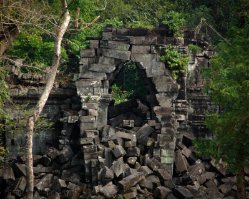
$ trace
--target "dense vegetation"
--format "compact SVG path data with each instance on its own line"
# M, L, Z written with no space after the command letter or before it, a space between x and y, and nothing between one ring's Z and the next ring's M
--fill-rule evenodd
M211 40L217 53L212 62L212 67L206 73L208 78L207 83L207 90L213 101L219 106L221 111L210 115L207 120L207 125L215 133L212 141L201 140L201 147L203 152L216 158L221 158L228 163L232 171L237 174L238 178L243 179L243 166L248 164L249 151L247 147L249 143L248 129L249 87L249 48L249 2L245 0L198 0L194 1L188 0L121 0L77 0L69 2L69 9L74 21L67 33L63 44L62 57L62 65L66 68L68 63L73 64L77 63L77 58L80 49L88 46L86 38L90 36L99 36L105 24L111 24L116 27L145 27L149 28L164 24L168 26L175 36L181 36L183 28L188 27L203 31ZM9 58L22 58L28 64L32 65L41 70L51 65L53 46L53 30L55 21L60 17L60 0L29 1L28 7L24 1L8 0L0 3L0 25L12 24L21 30L5 54ZM175 72L173 74L178 75L185 70L185 58L180 56L172 49L166 49L165 59ZM5 70L3 66L3 59L1 59L0 74L0 120L4 120L7 114L3 111L4 103L8 98L8 87L5 80ZM121 84L117 84L112 88L127 98L134 93L130 86L124 91ZM209 26L205 28L198 27L201 17L205 18ZM178 58L179 64L169 60L167 56ZM198 49L193 46L192 51L197 53ZM0 157L5 151L0 148ZM220 36L215 31L219 32Z

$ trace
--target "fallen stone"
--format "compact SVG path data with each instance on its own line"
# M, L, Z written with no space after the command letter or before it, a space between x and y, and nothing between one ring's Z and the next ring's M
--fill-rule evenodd
M190 178L194 181L198 179L198 177L204 173L205 172L205 168L203 164L204 163L196 163L196 164L189 167L189 174Z
M105 166L102 171L101 173L101 177L104 179L113 179L114 177L114 172L112 170Z
M134 186L134 188L130 188L132 189L127 193L123 194L123 198L126 199L132 199L136 198L137 194L137 190Z
M137 147L136 146L136 142L132 141L125 141L125 148Z
M153 171L147 166L141 166L138 170L138 172L142 172L143 173L145 177L153 173Z
M118 145L116 145L113 150L114 151L112 151L115 157L115 158L119 158L124 156L125 154L126 156L126 152L122 146Z
M130 157L127 159L127 163L132 166L134 166L136 164L137 158L138 157Z
M166 199L166 198L172 191L169 189L165 187L161 186L160 186L158 187L157 187L153 194L154 198L162 199Z
M101 193L107 198L114 198L114 196L118 193L118 189L116 185L115 185L111 182L106 185L104 186L103 187L100 191L100 193Z
M26 166L23 164L15 163L13 168L15 173L15 176L19 177L24 176L26 176Z
M136 142L137 141L136 136L135 134L127 133L119 131L117 131L116 134L117 137L124 139L128 141L131 141Z
M50 165L52 161L51 158L46 155L43 155L40 160L39 163L40 163L44 166L49 166Z
M137 131L136 136L139 144L140 143L146 145L148 138L154 131L155 130L148 125L149 124L145 124Z
M174 190L174 195L177 197L187 199L192 199L194 197L192 193L186 188L181 186L177 186Z
M139 157L140 155L140 148L136 147L131 147L133 148L128 148L127 151L127 157Z
M39 180L35 186L35 188L39 190L40 191L44 191L46 187L47 188L51 187L51 185L53 176L52 174L48 174L46 175L41 179Z
M116 161L115 160L110 168L114 173L116 177L118 177L125 172L125 167L124 162L122 157L120 158Z
M121 125L125 128L132 128L136 125L135 124L134 120L123 120L123 125Z
M33 168L33 170L34 174L45 173L49 173L53 172L54 169L51 167L44 167L43 165L39 164L37 166Z
M60 163L64 163L70 160L73 156L74 155L72 150L70 146L64 146L62 150L59 152L59 156L57 157L59 162Z
M55 193L50 193L48 197L48 199L60 199L61 198L59 193L57 192L53 192Z
M184 156L182 154L180 150L176 150L178 151L175 151L175 160L176 172L181 172L179 173L186 172L188 171L188 163Z
M13 191L13 192L16 196L21 197L23 194L26 188L26 181L25 177L21 176L23 177L20 177L16 185L14 190Z
M151 191L155 190L153 189L159 186L161 186L161 185L160 181L158 177L152 174L153 175L149 175L144 179L139 183L140 187L145 188L150 191Z
M144 177L142 173L138 172L138 173L133 174L126 177L122 179L122 180L118 182L122 189L122 190L126 191L130 189L132 187L139 183L140 181L144 179Z
M162 165L157 159L153 158L149 159L146 159L146 164L151 170L155 171L161 168L162 166Z
M6 167L4 168L3 179L6 181L15 181L15 177L12 167Z

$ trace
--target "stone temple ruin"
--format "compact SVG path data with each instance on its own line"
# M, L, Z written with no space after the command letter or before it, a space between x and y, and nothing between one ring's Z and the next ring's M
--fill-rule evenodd
M209 60L212 53L208 44L200 35L196 35L191 31L184 31L184 38L174 38L168 30L161 28L151 30L143 29L117 29L107 26L104 31L101 38L89 38L90 48L82 50L80 54L79 73L75 75L73 84L63 85L58 83L52 93L44 111L43 115L56 121L56 129L49 132L41 132L35 136L34 154L35 192L36 198L144 198L206 198L203 196L209 194L209 198L219 198L221 193L210 188L215 174L207 171L207 166L195 158L191 141L194 136L210 136L204 125L204 112L213 106L202 90L203 80L200 75L201 69L209 66ZM126 61L133 61L142 75L147 89L147 94L144 100L131 100L122 104L114 106L111 94L111 86L117 76L125 66ZM25 189L25 160L20 152L21 146L24 142L22 136L11 137L6 134L6 146L12 154L19 154L18 158L6 167L3 178L0 182L6 189L0 193L3 197L12 198L21 198ZM189 55L190 59L187 75L176 82L164 62L160 61L160 56L167 45L175 45L180 52ZM12 88L12 95L15 100L21 103L34 103L42 89L42 86L33 84L35 77L28 77L16 74L15 78L20 82L25 82L26 88ZM193 191L196 180L201 185L209 181L208 189L201 192ZM203 50L196 55L190 54L188 44L196 44ZM192 187L183 187L190 183ZM200 179L200 174L206 175ZM224 172L219 168L219 173Z

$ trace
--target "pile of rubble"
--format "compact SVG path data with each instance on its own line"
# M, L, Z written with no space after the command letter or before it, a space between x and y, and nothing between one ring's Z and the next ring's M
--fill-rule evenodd
M224 198L229 199L236 198L236 177L227 174L221 163L217 164L211 159L198 160L192 148L192 141L188 135L183 136L182 143L178 143L176 147L174 173L173 178L168 172L164 164L160 163L156 157L156 136L160 129L160 125L153 120L146 120L140 123L141 126L133 126L138 121L130 120L123 120L121 126L114 126L106 125L98 134L99 138L98 145L98 153L102 152L97 161L99 166L91 165L88 167L82 159L83 154L69 146L70 141L66 139L62 139L66 132L62 129L62 135L57 148L52 148L44 155L34 155L35 188L34 199L48 199L70 198L74 199L81 198L122 198L126 199L139 198L156 198L167 199L196 198L203 199L208 198L212 199ZM1 193L1 197L11 199L23 197L26 186L26 182L25 178L26 174L24 158L19 157L8 167L4 168L0 182L0 186L6 188ZM96 183L91 185L86 181L89 177L98 179L90 181ZM84 156L84 161L88 158Z

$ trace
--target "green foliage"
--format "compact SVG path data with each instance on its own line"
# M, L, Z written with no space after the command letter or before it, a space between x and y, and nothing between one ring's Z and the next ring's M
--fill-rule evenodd
M189 44L188 47L191 53L195 55L201 52L201 48L198 46L193 44Z
M115 100L115 104L119 104L129 100L129 99L140 98L145 98L147 93L146 86L140 71L137 68L136 64L132 61L127 61L124 65L122 69L116 78L116 80L112 87L112 91L113 99Z
M174 79L178 79L180 76L182 74L186 72L189 61L189 59L187 55L179 53L177 49L174 47L170 45L164 50L164 54L160 57L161 61L162 61L166 62L171 72Z
M237 29L236 36L230 39L231 45L227 43L223 42L219 45L219 50L217 55L212 58L211 67L203 72L207 80L206 88L212 100L220 107L221 111L214 113L210 113L206 120L207 127L214 133L214 138L213 142L218 150L216 152L211 148L215 146L211 146L206 145L211 155L216 155L216 157L220 157L226 162L227 162L231 170L235 172L244 166L248 165L249 155L249 138L248 134L249 130L249 125L248 121L249 117L249 59L249 40L247 36L249 32L249 28L247 26L242 29Z
M97 23L93 24L90 28L83 28L77 31L77 33L73 34L70 38L66 39L68 44L68 49L66 50L70 53L77 54L79 54L80 49L83 49L88 47L89 46L89 42L87 41L87 37L100 37L104 27L108 24L113 26L114 27L119 27L123 26L123 23L116 18L112 18L114 19L106 19L105 21L101 23Z
M131 91L126 91L121 89L117 84L113 84L112 87L112 96L115 101L115 105L123 103L129 100L130 98L133 94L133 92Z
M52 40L48 40L44 38L41 32L33 32L33 34L30 34L30 32L24 32L19 35L18 36L13 43L12 47L9 49L7 53L11 56L22 58L27 60L28 63L32 63L35 65L47 66L51 66L52 62L53 53L54 47L54 43ZM62 54L61 52L62 59L68 58L66 52L64 48L62 48Z
M184 14L179 12L171 11L167 13L164 20L163 19L163 24L165 24L169 26L170 30L172 30L175 36L182 36L181 31L181 29L185 24L186 23Z

